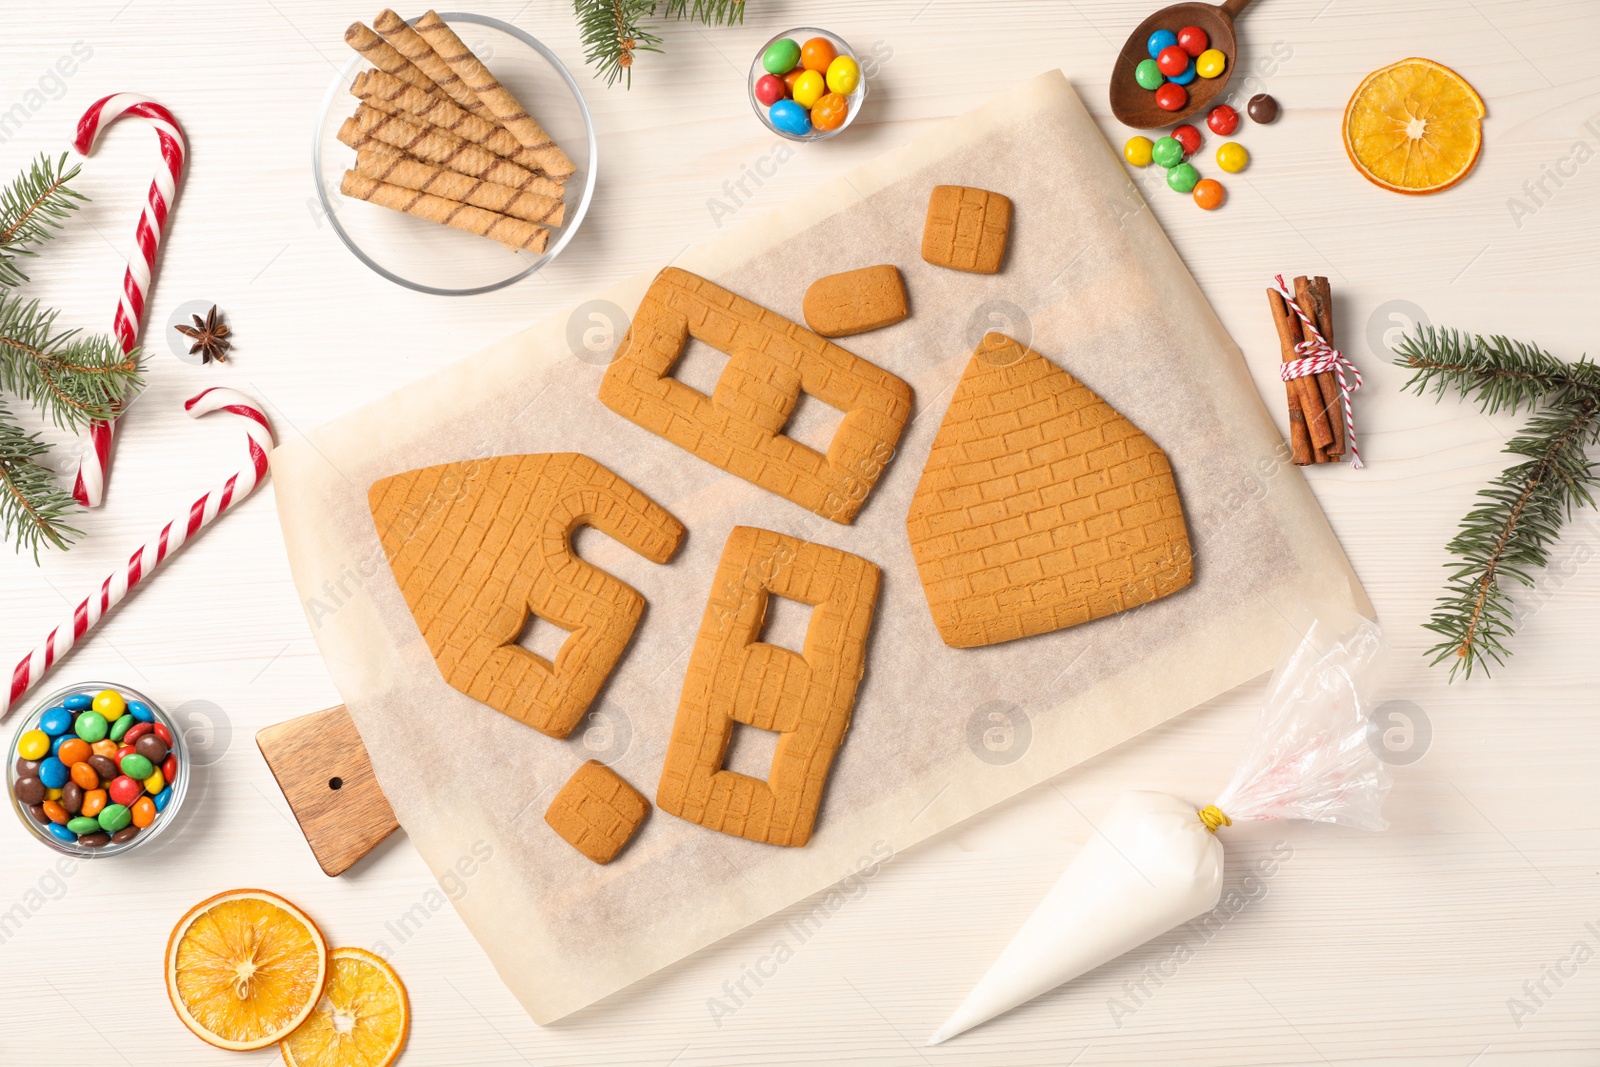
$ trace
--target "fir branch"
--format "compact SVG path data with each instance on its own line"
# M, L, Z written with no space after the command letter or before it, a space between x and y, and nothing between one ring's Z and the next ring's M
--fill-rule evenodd
M744 0L664 0L664 16L668 18L693 21L712 26L730 25L744 22Z
M1530 408L1557 390L1576 388L1600 392L1600 374L1586 359L1570 366L1534 345L1495 335L1488 341L1477 335L1465 335L1455 330L1418 326L1415 335L1403 338L1394 363L1415 372L1404 388L1425 396L1430 388L1437 397L1452 387L1488 414Z
M27 275L18 267L17 258L35 254L37 246L53 236L65 217L88 199L71 189L68 184L79 172L79 166L66 167L68 155L64 152L57 160L41 154L28 171L0 191L0 287L13 287L27 280Z
M37 564L41 546L66 549L81 532L65 523L63 519L79 507L70 493L57 483L50 470L36 461L48 452L48 446L35 434L26 434L13 420L4 403L0 401L0 525L6 529L17 550L30 549Z
M636 51L660 52L661 38L640 21L654 13L655 0L573 0L586 62L596 68L595 77L604 77L608 88L621 77L631 89L631 71Z
M109 419L142 384L141 362L137 351L125 355L117 343L105 335L80 336L78 329L56 331L57 311L14 296L0 298L0 386L26 399L60 427L78 430L91 421Z

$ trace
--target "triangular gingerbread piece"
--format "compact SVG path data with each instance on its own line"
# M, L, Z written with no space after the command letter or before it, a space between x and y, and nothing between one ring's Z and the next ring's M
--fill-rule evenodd
M979 647L1057 630L1113 614L1175 592L1192 581L1192 556L1172 469L1163 451L1135 425L1066 371L1009 337L994 332L984 336L961 378L933 444L906 521L911 547L936 626L947 646Z

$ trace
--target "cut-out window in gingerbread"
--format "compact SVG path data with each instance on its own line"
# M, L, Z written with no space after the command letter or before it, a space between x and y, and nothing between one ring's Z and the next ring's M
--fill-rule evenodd
M682 269L666 268L654 279L601 383L599 397L613 411L718 467L788 499L834 522L852 522L892 454L911 411L912 389L906 382L796 323ZM782 432L803 392L845 413L825 454L789 438ZM670 377L691 338L707 343L730 357L711 396Z
M879 588L879 567L853 554L761 529L736 526L725 545L699 633L694 645L656 799L660 809L718 831L770 844L802 847L809 840L831 764L848 728L865 663L865 650ZM739 723L780 734L766 781L723 768L730 738ZM801 654L759 640L772 596L813 606Z
M580 454L561 453L499 457L412 470L377 482L369 490L369 505L393 573L444 679L454 688L554 738L564 738L577 725L629 642L642 613L645 600L634 588L575 556L570 537L579 526L590 525L656 563L664 563L676 552L685 530L676 518L603 466ZM518 645L532 614L570 632L552 661Z

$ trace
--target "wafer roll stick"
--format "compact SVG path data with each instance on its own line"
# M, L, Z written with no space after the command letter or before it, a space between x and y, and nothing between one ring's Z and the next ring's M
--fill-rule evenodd
M431 79L445 95L463 109L495 125L500 125L495 115L472 91L422 36L392 9L385 9L374 20L374 28L400 53Z
M530 222L551 226L560 226L564 220L564 206L561 200L528 193L507 186L491 183L400 155L381 155L371 150L358 151L355 170L364 177L461 202Z
M413 156L483 180L531 191L530 187L540 180L538 175L483 148L438 128L420 126L398 116L387 114L363 104L341 127L338 136L343 143L358 148L357 140L362 135L384 142Z
M350 169L344 174L340 191L345 195L481 236L490 237L513 251L524 250L540 253L544 252L549 232L546 228L467 204L368 178Z
M464 111L441 95L423 91L410 84L377 69L358 74L349 91L368 104L387 113L439 127L477 144L530 170L537 170L541 165L539 158L519 142L505 129Z
M517 140L539 157L541 169L554 178L564 178L576 171L573 163L548 134L527 112L511 93L505 89L484 65L434 11L429 10L418 21L415 29L475 96Z
M344 39L350 46L381 72L398 79L424 92L433 93L438 91L438 86L422 71L381 38L372 29L357 21L347 29Z
M409 154L387 143L357 132L352 139L345 142L359 153L367 153L375 158L387 161L401 160L419 163L432 167L433 163ZM540 175L536 175L530 183L516 190L529 195L559 201L564 195L564 187ZM450 173L459 174L463 172L446 167Z

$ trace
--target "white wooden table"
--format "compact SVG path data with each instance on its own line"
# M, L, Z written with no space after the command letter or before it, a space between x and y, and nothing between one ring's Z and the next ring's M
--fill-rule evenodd
M1377 605L1396 652L1391 695L1415 703L1432 729L1424 757L1397 770L1386 835L1263 824L1229 834L1230 862L1293 850L1224 931L1174 971L1172 935L943 1048L921 1048L1088 834L1084 820L1125 787L1147 785L1203 799L1221 785L1252 726L1263 684L1249 685L892 861L759 985L744 976L786 934L781 913L551 1028L536 1028L508 994L402 834L339 880L320 874L251 740L257 728L337 702L290 582L270 492L252 499L133 599L51 679L121 678L213 728L189 826L157 854L60 872L8 817L0 826L0 1064L269 1062L276 1052L229 1056L190 1037L165 1004L158 964L171 922L195 899L236 884L269 886L310 910L335 943L385 948L410 988L415 1021L405 1064L1283 1064L1287 1063L1592 1064L1600 1058L1600 760L1593 633L1600 624L1600 517L1580 514L1526 604L1512 662L1492 678L1452 685L1420 657L1449 539L1520 421L1407 395L1381 347L1384 331L1416 319L1534 340L1567 359L1595 349L1594 280L1600 269L1600 8L1591 0L1262 0L1240 23L1245 62L1285 108L1278 124L1241 131L1255 160L1214 215L1141 176L1153 208L1241 347L1272 410L1284 407L1263 288L1276 271L1331 277L1342 344L1367 374L1359 406L1367 471L1318 467L1307 474ZM742 28L667 27L665 56L643 56L631 93L587 80L570 6L557 0L484 0L476 10L518 22L578 71L599 126L602 171L593 210L573 248L537 278L489 296L452 300L404 292L361 268L317 216L310 171L311 129L349 22L374 10L310 0L241 5L151 0L86 0L72 5L13 5L0 77L0 171L9 176L40 151L61 151L82 108L108 91L147 91L181 116L194 150L150 313L157 327L183 301L217 302L239 341L227 369L188 367L157 345L148 390L124 429L107 508L83 518L84 542L41 563L0 552L0 646L16 657L161 520L240 459L236 427L180 418L179 402L206 384L237 384L267 401L281 434L291 438L780 203L1034 73L1062 66L1116 145L1129 134L1109 118L1104 81L1121 38L1149 9L1119 0L754 1ZM1477 170L1457 189L1429 199L1390 195L1364 182L1344 160L1337 129L1345 99L1366 71L1413 54L1459 69L1487 99L1486 148ZM707 203L774 145L749 112L741 80L750 53L772 33L800 22L826 26L883 57L867 112L847 136L796 153L733 216L718 219ZM130 125L116 130L82 175L93 202L35 270L35 291L75 325L106 329L155 139Z

